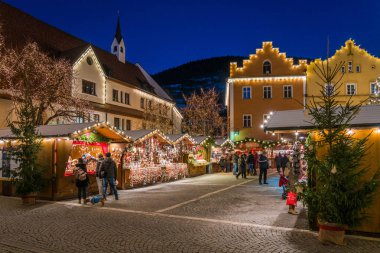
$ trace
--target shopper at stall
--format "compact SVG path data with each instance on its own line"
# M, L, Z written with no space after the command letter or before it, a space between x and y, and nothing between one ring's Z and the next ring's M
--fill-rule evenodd
M226 170L227 172L231 172L232 170L232 163L233 165L232 158L232 154L228 154L227 157L227 163Z
M221 171L223 172L227 172L226 169L226 159L224 155L220 158L220 159L219 163Z
M242 154L239 159L239 171L236 175L236 179L238 179L239 176L242 175L242 178L246 178L246 156L243 154Z
M104 160L104 158L102 154L99 154L96 169L96 178L98 189L100 195L103 195L103 182L102 178L103 178L100 172L100 168L102 163Z
M239 155L235 152L233 155L233 173L235 176L238 172L238 167Z
M78 201L80 205L81 203L81 199L83 198L84 203L86 203L90 200L87 199L87 189L89 181L89 178L87 174L87 170L85 162L83 158L79 158L78 161L79 162L75 165L74 174L76 187L78 188Z
M286 154L284 154L283 156L282 154L281 160L281 164L282 172L285 173L285 169L287 166L289 162L289 160Z
M106 157L102 163L100 167L100 171L101 175L103 173L104 178L103 179L103 198L106 199L106 198L107 187L109 183L111 189L112 189L115 196L115 200L118 200L118 192L116 188L116 184L115 184L117 176L117 167L115 162L111 157L111 153L107 152L109 153L106 153Z
M257 175L255 165L255 158L253 154L253 152L250 152L247 158L247 162L249 167L249 175L252 176Z
M281 163L282 157L281 153L278 153L275 157L275 161L278 174L279 173L281 172Z
M262 179L264 176L264 184L268 184L267 181L267 171L269 167L269 163L265 153L263 151L262 155L261 153L258 160L260 172L259 177L259 184L262 184Z

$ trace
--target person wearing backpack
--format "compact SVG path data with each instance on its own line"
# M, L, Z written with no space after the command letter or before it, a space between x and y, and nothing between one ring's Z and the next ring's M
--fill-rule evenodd
M85 205L89 200L87 198L87 189L89 181L89 178L88 178L86 165L83 158L79 158L78 160L78 164L75 165L74 175L76 180L75 181L76 186L78 189L78 196L79 204L81 204L81 200L83 196L84 202Z
M118 200L118 192L116 188L115 181L117 177L117 167L115 162L111 157L111 153L107 152L109 153L106 153L106 157L100 166L100 173L103 177L103 198L106 199L107 186L110 184L110 188L112 189L115 196L115 200Z

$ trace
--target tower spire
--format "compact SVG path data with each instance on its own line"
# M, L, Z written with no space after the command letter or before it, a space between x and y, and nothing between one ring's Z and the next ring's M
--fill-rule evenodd
M111 45L111 53L112 53L117 56L118 60L124 63L125 63L125 45L123 37L121 32L120 23L120 15L118 11L118 15L116 29L113 41Z
M122 37L120 25L120 16L118 11L117 27L116 25L116 28L115 37L118 43L120 43L120 42L122 39Z

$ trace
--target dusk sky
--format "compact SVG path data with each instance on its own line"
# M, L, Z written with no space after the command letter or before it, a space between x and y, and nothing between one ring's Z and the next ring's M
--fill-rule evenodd
M324 0L314 1L296 0L292 1L220 0L101 0L62 0L46 1L4 0L8 3L48 23L104 49L109 50L114 35L118 10L120 14L122 32L126 43L127 60L133 63L139 63L152 74L190 61L217 56L233 55L246 57L250 54L255 53L255 49L261 47L262 41L273 41L275 47L279 47L281 52L286 52L288 56L296 56L317 58L326 56L326 39L329 34L331 51L335 52L347 39L352 38L373 55L380 56L380 1L362 0L358 1Z

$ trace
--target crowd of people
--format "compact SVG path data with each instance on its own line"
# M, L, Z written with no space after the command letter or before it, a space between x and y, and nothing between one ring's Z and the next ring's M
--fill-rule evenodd
M118 192L116 186L117 170L117 166L115 161L111 157L111 153L106 153L104 158L103 154L99 154L98 159L96 159L88 155L83 158L82 157L78 159L78 164L75 165L74 175L75 177L75 183L78 190L78 201L80 205L83 198L83 203L87 203L91 201L92 203L101 202L103 207L106 200L108 185L109 187L110 193L115 195L115 200L118 200ZM96 170L96 178L99 194L99 195L94 197L90 200L87 196L87 191L89 183L89 176L87 175L87 171L86 164L95 159L97 163Z

